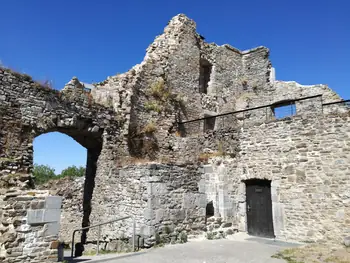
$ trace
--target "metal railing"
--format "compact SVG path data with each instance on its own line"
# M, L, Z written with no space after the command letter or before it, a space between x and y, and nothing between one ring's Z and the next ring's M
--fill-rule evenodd
M280 118L276 112L279 107L289 106L291 107L283 109L287 112L289 110L291 114L285 114L291 116L297 114L296 110L312 112L314 113L318 110L322 112L323 103L322 98L322 94L296 99L293 99L275 103L247 109L224 113L196 119L186 121L178 122L178 131L182 137L188 135L186 134L201 133L210 130L226 128L233 128L243 126L247 123L251 122L275 119ZM296 103L298 107L295 107Z
M340 101L332 102L323 104L323 113L328 114L339 114L349 112L350 108L350 100L342 100Z
M133 219L133 223L132 240L133 252L135 252L135 227L136 229L135 217L131 216L126 216L124 217L123 217L112 220L106 222L93 225L74 230L72 236L72 241L71 256L73 259L74 255L74 242L75 234L76 232L85 230L98 227L98 231L97 246L96 255L100 254L99 253L99 247L101 231L101 226L104 225L105 225L119 221L131 218Z
M328 106L338 104L344 104L346 106L350 107L350 100L342 100L340 101L332 102L328 103L324 103L323 106Z

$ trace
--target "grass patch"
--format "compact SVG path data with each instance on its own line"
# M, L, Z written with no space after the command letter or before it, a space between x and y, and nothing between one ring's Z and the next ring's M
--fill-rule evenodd
M292 255L289 254L288 250L284 250L286 251L280 252L272 256L272 258L282 259L288 262L289 263L305 263L301 261L298 261L292 258Z
M143 133L150 134L155 133L153 132L157 131L157 128L154 122L151 121L147 123L144 127L142 131Z
M158 104L158 102L153 100L152 101L148 101L144 103L146 104L144 105L146 110L149 111L154 111L158 113L161 113L162 109L162 106Z
M207 163L210 158L218 157L221 156L225 156L225 153L224 152L216 151L218 152L208 153L201 153L198 158L198 161L202 162Z
M156 82L152 83L146 91L146 96L153 98L153 99L145 102L144 106L147 111L153 111L158 113L165 112L171 112L172 108L176 109L180 109L184 112L186 112L184 100L184 96L181 94L174 93L171 88L167 86L163 78L159 78Z
M13 158L0 158L0 162L3 162L1 161L6 162L13 162L16 160Z
M347 251L344 247L333 248L330 246L318 244L312 244L314 245L309 245L302 247L288 249L282 250L271 257L285 260L289 263L346 263L350 263L350 250Z

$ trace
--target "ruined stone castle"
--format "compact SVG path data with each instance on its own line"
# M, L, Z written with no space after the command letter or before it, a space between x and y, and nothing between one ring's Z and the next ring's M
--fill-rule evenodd
M231 46L208 43L196 31L195 22L183 15L176 15L148 48L144 60L126 73L109 77L89 91L74 77L60 92L36 83L29 76L0 68L0 257L3 262L48 262L57 259L57 239L69 243L74 229L129 215L136 218L136 230L141 246L148 247L161 240L165 242L183 242L184 236L210 233L215 239L241 231L254 235L287 240L342 243L343 238L350 235L350 117L348 104L326 85L303 86L295 82L276 81L267 47L259 47L243 52ZM33 139L39 135L55 131L69 135L88 150L87 171L84 179L55 181L41 189L34 185L31 176L33 165ZM117 241L131 237L131 221L127 220L102 227L100 242L111 248ZM84 244L96 242L97 234L95 228L82 233L78 241Z

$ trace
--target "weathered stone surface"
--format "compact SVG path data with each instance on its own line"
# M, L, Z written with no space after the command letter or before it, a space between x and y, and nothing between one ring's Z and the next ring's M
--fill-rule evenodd
M349 129L349 108L341 104L323 107L322 103L338 101L341 97L324 85L304 86L294 82L277 81L269 57L269 50L264 46L242 52L229 45L208 44L196 31L195 22L181 14L172 19L164 30L148 48L144 60L126 73L110 77L100 83L89 93L75 76L60 92L32 82L31 77L0 68L0 232L13 233L14 227L19 236L14 241L10 234L0 245L0 257L4 258L12 254L3 262L42 262L54 237L46 234L58 232L57 224L48 221L57 219L57 214L52 218L46 217L45 209L62 210L60 237L68 243L74 229L128 215L135 217L137 234L144 242L143 247L149 247L158 242L184 242L188 234L198 234L207 228L216 239L238 231L246 231L246 203L244 179L271 179L271 196L273 207L274 232L277 238L314 241L341 242L348 233L350 218L349 170L347 164L350 159ZM33 162L33 139L41 134L54 131L65 133L88 149L86 177L74 180L66 179L48 183L43 189L53 189L55 194L63 197L62 208L55 200L45 199L45 194L36 191L23 195L24 189L33 188L31 173ZM131 239L132 219L103 226L100 240L110 247L123 250ZM296 115L280 120L276 116L273 104L316 95L322 96L295 102ZM239 114L216 117L213 124L203 120L182 125L178 122L256 107L264 105L270 106ZM83 232L79 241L84 244L97 241L97 228ZM25 220L34 220L39 226L22 223L29 210L33 210ZM5 252L23 243L27 244L22 251ZM206 205L213 204L214 215L206 216ZM41 239L42 246L34 243L34 233ZM18 253L30 256L22 260ZM213 129L203 133L204 126Z
M44 211L50 215L50 210L60 210L58 209L51 209L48 207L52 206L52 200L60 200L60 197L51 197L45 196L45 193L41 191L31 191L29 196L27 191L18 191L16 196L8 197L1 209L7 213L9 213L8 217L12 224L9 224L8 227L1 226L0 247L0 254L1 262L11 263L14 262L52 262L52 258L57 260L57 249L50 247L50 241L58 240L60 218L59 216L55 216L56 221L47 224L41 219L45 219ZM19 204L23 207L29 208L23 216L19 216L13 213L13 218L9 212L16 212ZM43 202L43 207L47 206L46 210L42 209L35 210L31 204ZM37 220L32 220L30 214L43 215ZM54 223L57 227L54 228L47 226ZM40 211L40 213L32 213L35 211ZM47 198L48 204L46 204L45 198ZM25 197L27 196L32 197L27 199ZM34 219L38 219L36 215ZM47 191L46 195L50 194ZM17 197L23 197L19 199Z

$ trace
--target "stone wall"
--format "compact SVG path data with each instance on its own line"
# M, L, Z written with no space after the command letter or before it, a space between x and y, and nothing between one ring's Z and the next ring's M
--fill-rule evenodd
M84 226L89 225L89 219L91 211L91 201L96 174L103 173L103 167L114 160L118 154L119 146L123 144L119 139L119 127L123 125L123 120L117 116L111 107L95 103L90 92L86 91L81 83L74 77L62 91L57 91L33 81L29 76L20 74L7 69L0 68L0 123L1 127L0 138L0 189L28 189L34 187L31 173L33 165L33 141L35 137L44 133L57 131L70 136L87 149L88 154L87 158L86 179L84 183L83 198L79 200L83 209L73 218L78 221L73 225ZM71 235L69 226L65 236ZM97 163L101 164L101 170L97 168ZM81 239L85 241L84 232Z
M205 38L196 32L196 22L181 14L172 18L161 35L157 36L152 44L148 47L143 61L125 73L110 77L105 81L96 84L96 88L92 92L94 99L100 104L111 105L124 121L122 142L119 158L130 157L154 159L171 159L174 154L171 146L168 142L172 140L178 121L190 120L255 107L322 94L323 98L311 107L310 111L316 111L322 108L322 103L340 100L340 97L325 85L304 86L294 82L287 82L271 80L271 63L269 59L269 49L265 47L259 47L245 51L241 51L227 44L220 46L213 43L206 43ZM215 128L219 128L230 123L232 127L246 122L275 117L271 109L267 112L263 109L236 116L228 116L216 120ZM202 77L201 72L201 66L204 62L211 67L209 81L206 93L201 92L200 85ZM187 125L187 133L202 133L205 121ZM298 111L305 112L304 107L301 102L297 105ZM152 90L155 86L157 90L156 95Z
M49 196L49 191L36 191L1 190L0 207L1 205L0 216L0 260L5 263L20 262L36 263L57 262L57 249L59 244L58 235L60 225L61 197Z
M101 104L111 104L126 120L123 130L125 154L136 157L155 159L169 154L168 143L169 137L174 134L177 121L189 120L240 109L241 104L236 104L236 100L242 93L263 91L271 85L269 80L271 64L269 60L269 49L261 47L246 51L240 51L228 45L219 46L215 44L206 43L203 38L196 31L196 25L194 21L181 14L172 19L164 30L163 34L159 35L148 48L144 60L126 73L110 77L106 81L96 84L96 88L92 92L94 99ZM203 60L211 66L210 79L206 93L200 92L201 66ZM155 128L150 135L145 134L144 129L150 124L154 124ZM140 150L151 140L153 144L153 149ZM156 96L151 91L153 86L162 87ZM153 150L156 154L150 155ZM244 104L244 108L249 106ZM167 98L162 97L166 94Z
M149 246L154 244L156 240L156 234L161 235L161 238L169 241L175 242L179 239L182 232L199 231L205 229L205 209L206 205L204 193L200 192L199 185L201 175L195 166L181 166L154 164L134 165L112 170L104 176L96 178L96 186L93 200L97 201L103 199L105 205L94 211L91 217L92 223L96 223L100 222L102 216L108 220L112 220L120 217L129 216L133 216L136 220L137 234L144 238L144 246ZM132 232L132 220L129 219L122 222L104 226L102 229L102 241L107 242L124 237L131 237ZM94 239L97 235L96 231L91 230L88 237Z
M41 85L32 80L29 76L16 73L6 69L0 68L0 122L1 128L0 139L1 144L0 151L0 164L2 168L3 164L7 169L1 169L0 176L1 185L6 186L6 174L12 174L12 179L18 175L29 174L32 167L33 157L33 151L32 144L35 137L48 132L58 131L66 134L72 137L80 144L88 149L96 151L100 150L104 134L113 131L115 135L118 131L118 125L114 112L109 108L94 103L90 93L85 91L79 81L75 78L60 92Z
M312 118L296 117L290 120L282 120L240 129L237 135L239 140L239 153L235 158L225 157L214 157L209 160L210 164L205 166L205 191L207 195L208 201L213 201L217 216L224 218L225 222L233 223L239 231L246 231L246 208L245 185L244 180L251 179L266 179L271 180L271 185L273 208L273 219L275 235L278 239L305 241L332 242L339 244L350 232L350 197L349 192L350 180L348 163L350 159L349 143L350 117L348 112L344 115L332 116L316 115Z
M60 196L62 199L62 208L60 222L61 227L60 228L59 236L60 240L66 244L71 244L73 231L82 227L83 203L84 187L84 183L85 179L83 176L78 178L64 178L56 180L52 180L43 185L36 186L37 189L44 190L50 190L51 193L56 196ZM79 242L80 240L78 237L77 239Z

